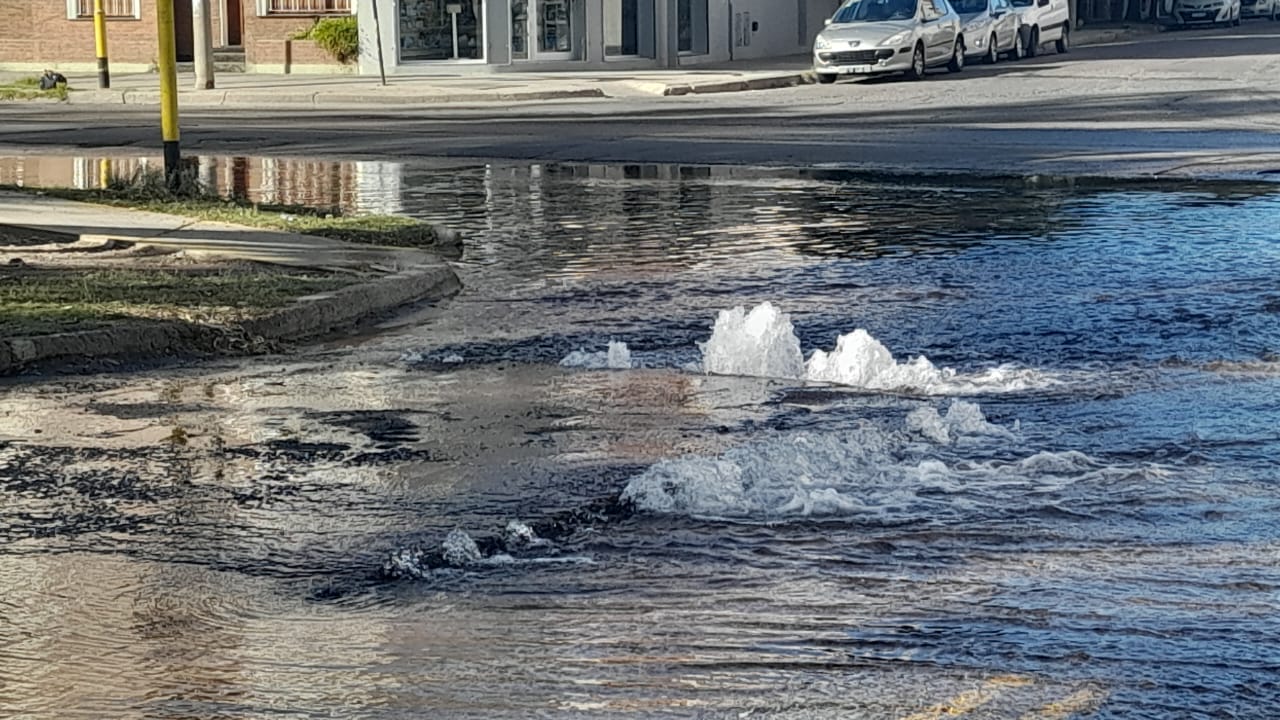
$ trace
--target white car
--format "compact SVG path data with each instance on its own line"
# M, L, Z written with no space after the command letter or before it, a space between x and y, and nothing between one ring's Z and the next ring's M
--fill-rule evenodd
M1241 18L1268 18L1273 21L1280 21L1280 0L1241 0Z
M1006 55L1015 60L1022 56L1024 47L1020 29L1020 16L1014 9L1011 0L951 0L952 6L960 16L968 54L982 59L993 64Z
M1173 9L1166 22L1173 25L1186 27L1196 25L1239 25L1242 17L1242 0L1174 0Z
M959 17L947 0L845 0L815 40L813 57L814 71L820 83L833 83L840 75L893 73L901 72L914 79L922 78L927 68L944 65L952 72L963 70L966 48Z
M1068 0L1012 0L1012 4L1020 16L1024 47L1026 57L1035 57L1045 43L1054 42L1059 53L1067 53L1070 48L1070 14Z

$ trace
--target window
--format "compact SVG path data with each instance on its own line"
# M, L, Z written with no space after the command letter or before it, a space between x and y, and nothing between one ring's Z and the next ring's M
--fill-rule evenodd
M105 16L110 19L140 19L140 0L103 0L103 8ZM72 19L90 19L94 18L95 4L94 0L67 0L67 18Z
M258 12L259 16L270 15L303 15L307 16L322 15L348 15L353 13L355 0L258 0Z

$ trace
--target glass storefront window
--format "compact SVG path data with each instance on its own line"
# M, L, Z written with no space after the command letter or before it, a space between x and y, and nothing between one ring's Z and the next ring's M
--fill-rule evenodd
M637 57L653 58L656 50L654 4L653 0L604 0L604 40L606 56Z
M483 20L483 0L399 0L400 49L401 60L425 60L484 59Z

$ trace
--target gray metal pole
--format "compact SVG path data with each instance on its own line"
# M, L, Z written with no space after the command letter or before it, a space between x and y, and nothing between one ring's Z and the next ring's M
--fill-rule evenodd
M214 89L215 85L210 0L191 0L192 4L194 67L196 79L195 88L200 89Z

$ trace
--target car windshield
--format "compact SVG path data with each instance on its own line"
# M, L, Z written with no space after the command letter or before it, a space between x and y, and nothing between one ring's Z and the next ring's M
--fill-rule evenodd
M983 12L987 10L988 4L988 0L952 0L951 5L958 14L967 14Z
M1012 4L1017 7L1029 7L1035 4L1035 0L1012 0Z
M905 20L913 18L916 14L917 0L857 0L840 8L832 19L833 23L879 22L894 20Z

